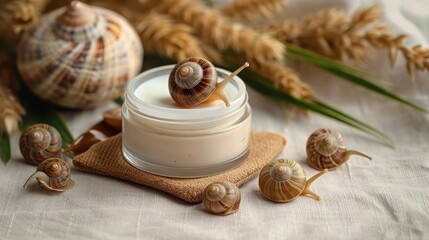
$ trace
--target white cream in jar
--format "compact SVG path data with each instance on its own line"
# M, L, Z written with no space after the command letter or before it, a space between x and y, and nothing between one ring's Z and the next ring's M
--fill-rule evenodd
M125 101L122 110L123 123L122 138L123 155L128 162L139 169L162 176L187 178L207 176L225 171L238 165L245 159L249 148L251 125L251 109L248 103L248 97L244 83L238 76L234 77L225 87L224 92L231 104L227 108L222 100L201 104L194 107L182 107L175 103L171 97L168 88L168 75L175 65L170 65L152 69L141 74L128 83ZM231 72L217 68L220 82Z

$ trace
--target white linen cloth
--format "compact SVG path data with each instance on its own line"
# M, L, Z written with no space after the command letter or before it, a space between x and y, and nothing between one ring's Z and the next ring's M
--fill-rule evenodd
M72 167L72 176L76 183L75 189L61 194L44 191L34 182L26 190L22 188L23 183L36 168L22 161L17 144L18 134L12 138L13 158L6 166L0 163L0 239L429 239L429 116L415 111L306 65L296 64L296 68L300 73L301 78L309 82L319 98L360 119L388 134L395 142L396 148L392 149L368 135L321 116L314 114L307 118L299 115L292 116L279 105L249 89L250 103L253 109L252 128L256 131L270 131L282 134L288 139L287 145L279 157L293 159L302 165L309 177L317 172L306 164L305 143L311 132L320 128L331 128L342 132L351 149L359 150L373 157L372 162L360 157L353 157L347 164L323 176L312 185L311 189L322 197L320 202L303 196L292 202L283 204L270 202L258 191L257 177L241 187L242 200L239 212L225 217L214 216L207 213L201 205L191 205L162 192L113 178L83 173ZM402 57L394 69L390 69L386 52L382 51L360 66L384 78L391 89L410 100L429 108L429 82L427 73L419 74L414 84L407 76ZM329 1L291 0L285 13L298 16L323 7L338 6L351 11L362 6L369 6L373 1ZM102 118L99 113L112 105L106 104L94 110L79 112L65 112L66 118L75 137ZM418 30L391 6L399 1L385 1L392 4L386 7L387 21L406 28L398 30L410 32L424 41Z

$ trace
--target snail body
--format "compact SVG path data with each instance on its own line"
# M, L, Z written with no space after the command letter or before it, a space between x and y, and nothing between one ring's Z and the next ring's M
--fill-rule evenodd
M99 142L104 141L113 136L121 132L122 126L121 111L121 107L117 107L103 112L103 120L90 127L88 130L76 138L74 140L68 147L64 149L63 153L70 155L78 155L86 151L93 145Z
M109 10L90 6L74 0L68 7L55 10L45 15L38 24L24 34L18 48L18 68L27 86L38 96L60 106L71 108L91 108L121 95L128 80L139 72L142 62L143 49L140 40L132 27L124 18Z
M39 164L35 173L34 173L28 178L23 187L26 188L30 180L34 178L38 181L41 186L49 190L61 192L71 189L76 183L71 179L71 173L70 169L65 161L60 158L50 158Z
M289 202L301 195L311 197L320 201L320 197L309 189L309 187L313 181L328 171L327 168L307 180L304 170L299 164L292 160L282 159L272 161L263 167L259 175L259 187L264 196L273 201L278 202Z
M316 169L335 169L344 163L349 159L351 155L359 155L366 158L370 160L373 158L357 151L353 150L347 150L347 145L345 141L340 133L336 131L328 129L320 129L313 132L309 137L307 141L306 147L307 155L307 161L310 166Z
M234 213L238 211L241 199L240 189L235 184L228 182L217 182L211 184L207 186L204 192L204 198L203 203L207 210L211 213L218 215L226 215Z
M176 64L172 70L169 77L169 92L174 101L180 105L187 106L193 106L205 102L211 102L217 100L223 100L227 106L231 105L228 100L223 91L228 82L241 71L250 65L247 62L241 67L232 73L222 81L218 83L218 75L215 67L211 62L203 58L192 57L184 60Z
M122 109L119 107L117 107L103 112L103 121L107 123L106 124L115 129L120 131L122 128L122 112L121 114Z
M56 157L61 157L62 143L61 135L59 133L55 128L49 125L45 124L35 124L26 129L21 135L19 143L20 150L23 157L27 162L37 165L49 158Z

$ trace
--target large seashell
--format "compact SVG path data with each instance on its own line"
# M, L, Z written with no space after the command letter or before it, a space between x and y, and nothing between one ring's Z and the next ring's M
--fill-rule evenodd
M204 198L203 203L207 210L211 213L218 215L226 215L234 213L238 211L241 199L240 189L235 184L228 182L217 182L211 184L207 186L204 192Z
M26 129L21 135L19 143L20 150L23 157L27 162L37 165L49 158L57 157L61 157L62 143L61 135L59 133L55 128L49 125L45 124L35 124Z
M23 77L26 84L36 95L53 103L61 106L73 108L91 108L104 102L118 97L122 94L127 81L137 74L141 69L143 51L141 43L136 33L127 21L116 13L106 9L90 6L74 0L68 7L58 9L45 15L35 27L25 33L18 48L18 68Z
M169 92L174 101L179 104L185 106L193 106L205 102L211 102L217 100L221 100L225 102L226 106L230 105L228 98L224 95L223 90L230 80L246 67L250 65L246 62L245 64L219 83L217 82L218 78L217 72L213 64L209 61L203 58L192 57L182 61L176 64L169 76Z
M334 169L341 165L347 161L351 155L358 155L362 156L371 160L371 157L359 152L352 150L347 150L347 145L345 141L340 133L336 131L328 129L319 129L311 134L307 141L306 149L307 153L307 161L310 166L316 169Z
M49 158L38 165L36 172L29 177L25 183L23 187L26 188L30 180L34 178L38 181L41 186L49 190L61 192L71 189L76 183L71 179L71 173L70 169L65 161L60 158Z
M313 181L328 171L327 169L324 170L315 175L307 181L305 173L303 169L299 164L292 160L282 159L272 161L263 167L259 176L259 187L264 196L273 201L278 202L289 202L301 195L311 197L320 201L320 197L310 190L309 187Z

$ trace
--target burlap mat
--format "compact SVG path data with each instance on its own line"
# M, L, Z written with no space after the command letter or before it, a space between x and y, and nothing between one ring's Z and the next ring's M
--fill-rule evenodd
M123 157L121 149L121 134L117 135L103 142L97 143L84 153L74 158L73 163L76 167L84 171L109 176L115 177L151 187L165 192L191 203L197 203L202 201L202 195L205 187L211 183L221 181L228 181L240 186L258 174L260 170L267 162L271 160L284 148L286 141L282 136L273 133L257 132L253 132L251 138L250 151L246 160L240 165L228 171L221 174L202 178L183 179L163 177L151 174L138 169L129 164Z

